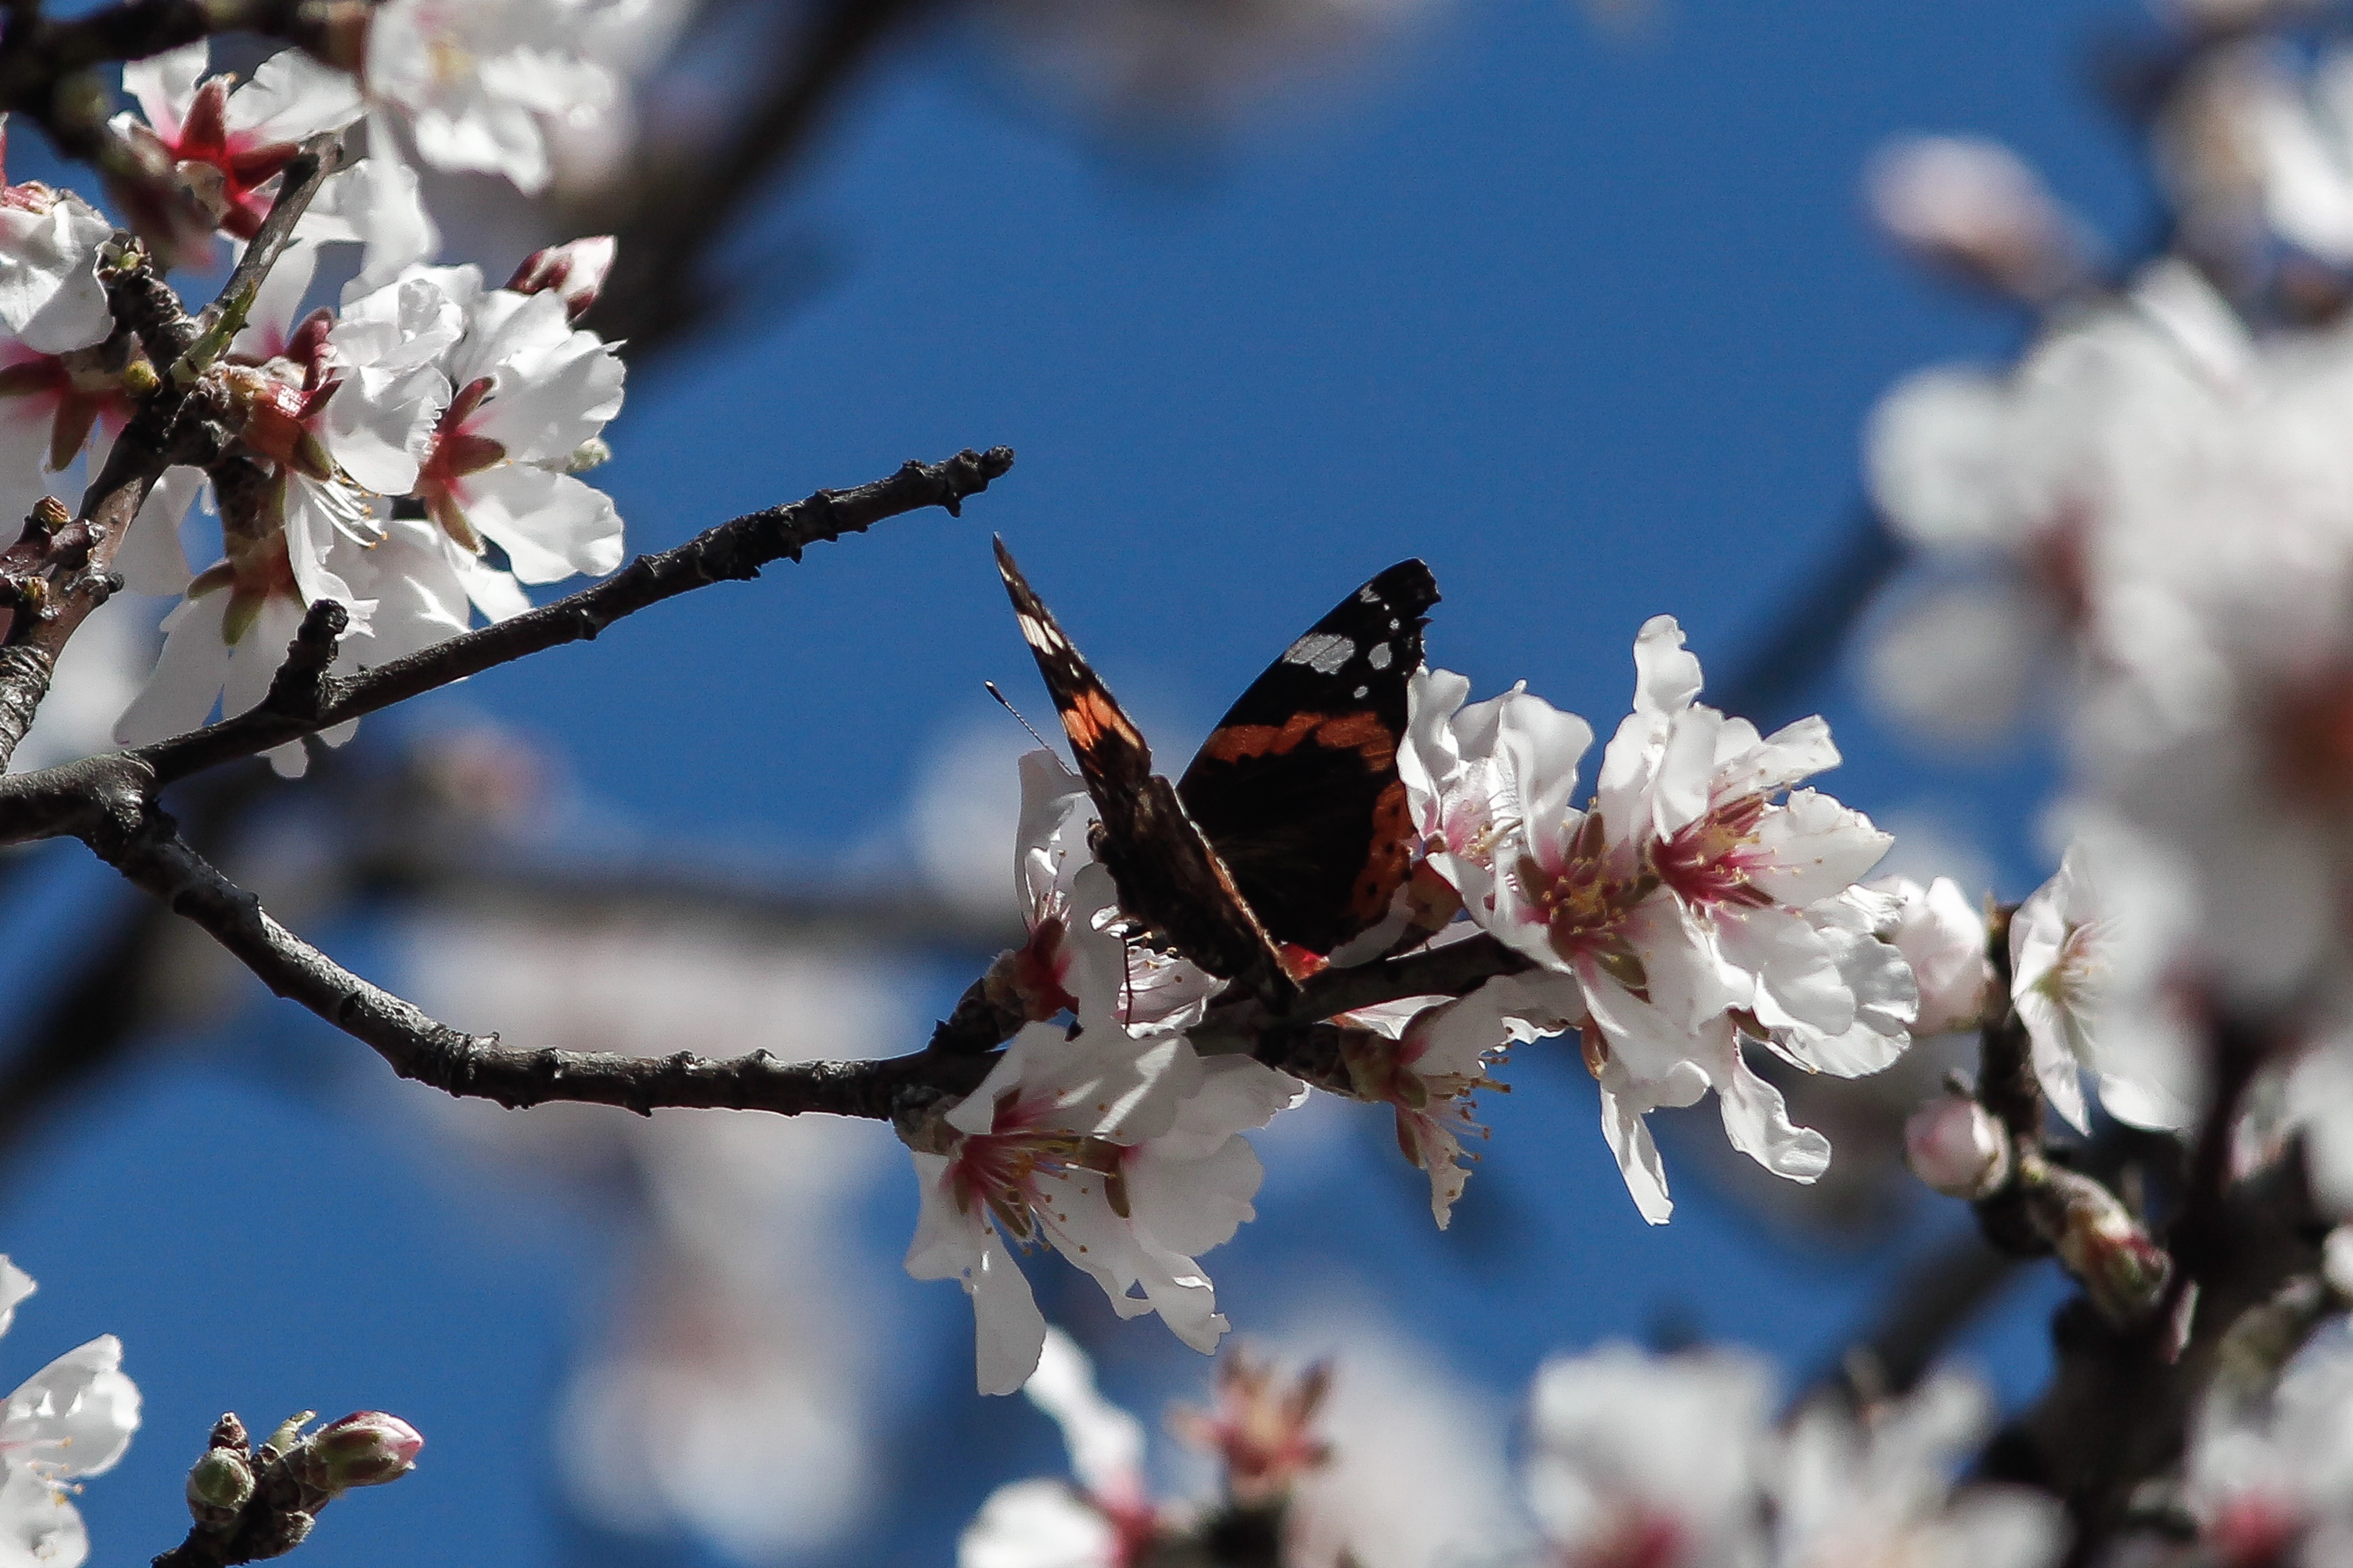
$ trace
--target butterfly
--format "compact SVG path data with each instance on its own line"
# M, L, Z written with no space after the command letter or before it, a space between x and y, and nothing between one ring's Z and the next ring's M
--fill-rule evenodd
M1239 982L1278 1007L1293 996L1302 967L1283 946L1323 956L1383 921L1410 868L1415 833L1396 758L1408 720L1408 679L1421 666L1425 612L1440 598L1431 574L1419 559L1398 563L1362 585L1294 641L1238 699L1175 784L1153 772L1151 750L1139 731L1060 627L999 539L996 556L1023 637L1031 647L1100 816L1090 844L1112 873L1123 910L1209 973Z

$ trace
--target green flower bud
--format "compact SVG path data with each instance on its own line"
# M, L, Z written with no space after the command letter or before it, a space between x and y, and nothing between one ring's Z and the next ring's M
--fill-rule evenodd
M208 1448L193 1466L186 1478L185 1495L190 1512L198 1524L223 1529L234 1523L255 1491L255 1480L247 1456L233 1447Z

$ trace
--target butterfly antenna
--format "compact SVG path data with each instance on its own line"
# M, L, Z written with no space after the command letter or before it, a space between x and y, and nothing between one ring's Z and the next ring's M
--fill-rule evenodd
M993 681L984 680L984 686L988 693L1007 710L1040 746L1051 750L1050 745L1014 706Z

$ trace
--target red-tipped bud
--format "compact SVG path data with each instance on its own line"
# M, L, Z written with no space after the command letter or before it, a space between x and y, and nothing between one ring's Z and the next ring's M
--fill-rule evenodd
M403 1419L380 1412L359 1412L327 1425L304 1443L290 1459L290 1465L303 1483L332 1495L352 1488L389 1483L410 1472L425 1442L421 1435Z
M1972 1096L1947 1092L1920 1107L1905 1127L1905 1158L1913 1172L1928 1186L1947 1195L1974 1201L1990 1195L2008 1181L2011 1167L2010 1142L2002 1126Z
M596 302L613 265L617 244L612 236L596 236L540 249L524 259L506 287L522 294L554 291L564 300L570 321L577 321Z
M2146 1320L2161 1297L2173 1265L2169 1256L2153 1241L2132 1214L2099 1183L2072 1172L2050 1169L2034 1193L2038 1228L2052 1239L2063 1264L2083 1284L2094 1306L2112 1322L2128 1327Z

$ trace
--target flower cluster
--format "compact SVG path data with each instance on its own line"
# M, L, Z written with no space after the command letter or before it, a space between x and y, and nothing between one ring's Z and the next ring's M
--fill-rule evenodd
M1801 1070L1855 1076L1884 1068L1907 1047L1920 993L1894 936L1904 912L1895 894L1859 885L1892 842L1862 815L1800 784L1839 761L1826 724L1815 717L1763 737L1749 724L1698 702L1702 672L1672 616L1646 623L1637 641L1635 705L1606 749L1591 798L1577 805L1578 768L1593 737L1585 721L1522 689L1467 706L1468 681L1444 670L1415 677L1415 715L1400 765L1432 869L1476 926L1525 954L1537 967L1493 1006L1536 1035L1575 1029L1601 1092L1604 1128L1639 1209L1655 1224L1672 1213L1663 1165L1644 1119L1655 1108L1690 1105L1713 1089L1730 1142L1778 1176L1811 1182L1828 1166L1828 1141L1790 1122L1782 1098L1745 1057L1755 1043Z
M2016 1003L2052 1107L2081 1128L2088 1110L2065 1060L2092 1068L2110 1112L2140 1125L2180 1127L2207 1099L2215 1030L2252 1027L2274 1050L2267 1082L2248 1097L2279 1128L2310 1125L2316 1150L2345 1143L2343 1081L2353 1044L2353 455L2339 436L2353 405L2353 316L2346 312L2353 223L2344 114L2353 52L2301 6L2254 5L2218 22L2183 5L2148 118L2151 158L2172 211L2164 250L2101 277L2087 233L2014 157L1983 142L1911 142L1882 160L1873 194L1890 234L1932 267L1966 273L2034 312L2033 338L2013 364L1926 369L1889 391L1871 421L1865 469L1877 510L1921 564L1884 596L1870 655L1871 682L1883 703L1926 730L1972 743L2026 714L2054 721L2065 739L2070 782L2052 818L2074 845L2058 879L2018 912L2012 933ZM2353 1197L2319 1160L2324 1196L2341 1215Z
M1778 1175L1810 1182L1828 1166L1828 1140L1790 1121L1781 1097L1744 1055L1753 1043L1800 1070L1852 1076L1882 1069L1905 1051L1921 1000L1904 942L1930 966L1940 1016L1971 1006L1982 987L1982 927L1962 962L1939 948L1957 892L1858 885L1890 842L1860 814L1800 784L1839 759L1820 719L1767 736L1697 701L1701 669L1669 616L1641 628L1635 708L1606 752L1595 796L1573 803L1590 727L1522 689L1467 706L1468 681L1446 671L1415 673L1399 763L1420 858L1388 921L1330 962L1477 939L1499 943L1525 964L1459 997L1416 997L1340 1015L1326 1088L1393 1109L1401 1152L1429 1176L1434 1218L1444 1226L1469 1175L1463 1139L1482 1133L1471 1108L1507 1049L1574 1030L1600 1089L1604 1130L1643 1216L1662 1224L1672 1208L1646 1114L1715 1093L1731 1142ZM1156 1310L1184 1342L1208 1351L1227 1327L1197 1258L1250 1218L1261 1166L1242 1136L1306 1094L1303 1084L1242 1054L1198 1052L1190 1038L1222 984L1138 939L1106 868L1083 849L1084 790L1049 752L1026 756L1015 879L1029 939L993 966L984 989L1001 1013L1026 1023L976 1091L901 1116L924 1200L907 1268L919 1278L957 1278L975 1300L981 1387L1009 1392L1034 1368L1047 1329L1013 1255L1019 1245L1049 1246L1097 1279L1123 1317Z
M621 560L621 521L608 498L565 470L598 452L597 435L620 406L624 368L609 345L576 327L562 292L486 287L477 268L410 268L378 289L350 289L341 309L292 322L283 312L253 321L238 340L224 378L245 413L244 446L269 469L264 482L218 493L224 559L190 576L176 531L204 477L191 469L168 471L124 543L126 576L143 591L182 593L155 675L116 728L127 744L155 740L201 722L217 697L231 713L258 701L307 605L332 598L353 612L343 659L381 665L468 627L476 610L495 620L529 607L520 584L611 571Z
M1612 1344L1582 1355L1556 1357L1538 1370L1528 1403L1524 1523L1509 1507L1493 1508L1437 1561L1572 1563L1601 1568L1828 1568L1869 1562L1969 1565L1973 1568L2051 1568L2068 1543L2063 1510L2049 1496L2007 1486L1956 1484L1956 1477L1991 1427L1992 1404L1984 1388L1962 1373L1939 1373L1904 1398L1849 1408L1822 1399L1776 1423L1772 1369L1746 1352L1712 1349L1660 1356ZM1356 1433L1317 1413L1335 1377L1345 1384L1352 1369L1315 1367L1294 1383L1231 1354L1219 1370L1218 1417L1176 1412L1170 1426L1219 1459L1224 1495L1211 1505L1155 1503L1144 1475L1141 1424L1099 1394L1082 1352L1056 1333L1028 1392L1060 1425L1071 1457L1071 1480L1028 1479L999 1488L962 1536L960 1568L1118 1568L1176 1558L1204 1542L1249 1539L1254 1561L1306 1568L1330 1560L1311 1518L1319 1474L1349 1465ZM1376 1536L1352 1538L1335 1561L1408 1562Z
M218 701L232 714L259 701L307 607L331 598L350 611L339 663L381 665L466 628L528 607L522 585L611 571L620 561L622 525L611 500L574 475L603 458L602 428L620 407L625 370L611 346L576 325L614 259L609 239L584 240L532 256L506 287L488 287L478 268L424 266L438 237L417 200L417 178L381 134L375 154L327 176L210 379L236 438L211 471L174 468L160 478L114 560L132 590L180 597L156 670L115 727L126 744L157 740L201 723ZM0 193L0 505L21 518L85 452L95 468L138 401L164 373L113 320L99 271L121 246L111 223L79 197L32 184ZM155 178L113 184L134 224L166 259L199 252L216 233L238 246L256 236L304 138L349 125L398 88L284 51L241 83L206 72L203 43L125 67L124 84L144 112L114 122ZM546 18L554 7L472 7L463 22L429 5L390 5L375 13L379 41L442 24L471 29L501 9ZM363 246L361 268L336 307L301 313L322 247L346 241ZM193 500L208 491L218 515L222 559L192 574L179 535ZM440 148L470 121L455 110L419 121L420 142ZM543 64L554 56L520 36L509 45ZM299 772L299 747L274 759Z
M1554 1561L1600 1563L1713 1563L1815 1568L1858 1563L1973 1563L1978 1568L2043 1568L2058 1560L2067 1538L2059 1504L2042 1494L1999 1487L1954 1488L1954 1477L1991 1427L1992 1405L1984 1389L1957 1373L1937 1374L1903 1400L1868 1406L1858 1419L1827 1402L1810 1405L1784 1427L1770 1423L1773 1378L1766 1365L1741 1352L1713 1350L1655 1357L1621 1345L1556 1359L1539 1372L1532 1396L1528 1497Z

